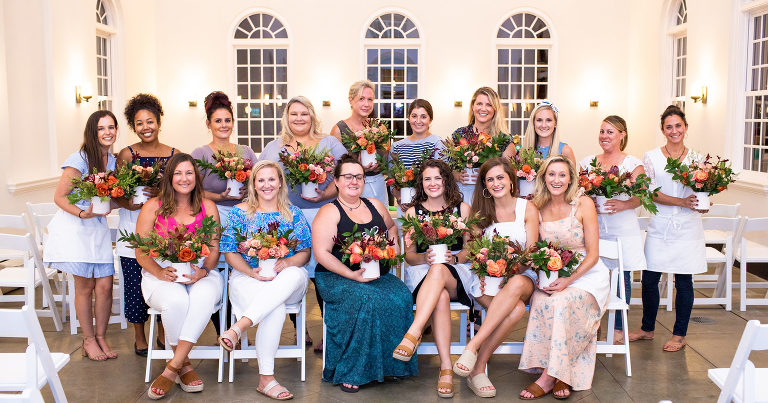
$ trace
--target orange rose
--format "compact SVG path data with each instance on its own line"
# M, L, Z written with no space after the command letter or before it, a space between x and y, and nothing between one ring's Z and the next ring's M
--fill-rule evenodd
M369 143L366 148L366 151L370 154L371 154L375 153L376 149L376 148L375 144L371 143Z
M486 133L482 132L479 135L479 141L484 144L488 142L490 140L490 136Z
M386 249L386 257L387 259L391 259L395 258L397 254L396 253L395 248L392 246L388 246Z
M506 274L507 263L506 260L500 259L496 261L496 263L500 269L500 270L502 274Z
M318 183L323 183L325 182L327 178L327 174L324 172L318 176Z
M103 184L97 184L96 187L97 192L97 196L109 196L109 190L107 186L107 185Z
M698 182L703 182L707 180L708 176L708 172L703 170L698 170L694 172L694 179Z
M551 256L547 264L547 268L551 271L556 271L560 270L563 266L561 258L558 256Z
M107 185L111 187L117 183L118 183L118 179L116 177L112 176L110 176L107 181Z
M148 252L148 256L151 258L155 258L159 256L159 254L156 250L152 249Z
M488 260L487 263L487 271L489 275L493 276L498 277L502 275L502 271L501 269L496 262L492 261L493 260Z
M385 253L382 249L373 247L371 251L371 255L372 255L374 260L380 260L385 258Z
M350 257L350 263L353 264L357 264L361 262L362 260L362 256L359 254L351 254Z
M195 252L193 251L189 248L183 248L178 252L177 256L181 262L188 262L193 260L196 256Z
M415 177L413 170L414 169L408 169L404 172L405 180L408 181L413 180Z
M302 171L306 171L308 169L308 165L304 163L303 163L299 165L299 170Z
M263 260L268 259L269 257L269 249L267 248L261 248L257 253L257 255L258 259Z
M522 171L526 173L530 173L531 169L532 169L528 164L524 164L521 168Z
M309 173L308 179L313 182L317 179L317 176L315 172L313 171Z
M242 183L243 181L244 183L247 179L247 175L244 171L240 170L236 172L235 176L235 180Z
M210 255L210 251L208 246L204 244L203 244L201 248L201 250L200 254L202 257L206 257Z
M684 172L680 175L684 178L687 178L689 174L687 173L689 172Z
M469 144L467 140L465 138L461 138L460 140L459 138L459 145L462 146L467 146Z
M114 198L118 198L124 196L125 192L121 187L114 187L111 192L111 196Z
M285 245L281 244L278 248L281 256L286 256L291 251Z
M360 144L360 147L366 147L368 144L368 140L364 138L361 137L356 141L359 146Z
M604 178L601 176L596 176L592 181L592 183L595 185L593 186L599 187L602 183Z
M359 244L358 243L354 243L349 249L351 249L348 251L352 254L355 254L362 255L363 251Z
M445 227L441 226L437 228L437 237L439 238L443 238L447 236L448 234L448 229Z

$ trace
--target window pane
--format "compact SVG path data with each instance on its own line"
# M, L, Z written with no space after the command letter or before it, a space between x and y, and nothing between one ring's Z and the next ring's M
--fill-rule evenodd
M280 84L276 85L276 94L281 96L284 100L288 99L287 92L287 84Z
M505 82L509 80L509 68L507 67L498 67L498 74L497 81L500 82Z
M367 63L370 64L378 64L378 50L376 49L368 49L367 52Z
M534 67L524 67L523 72L523 81L526 82L535 82L536 80L534 72Z
M279 64L283 64L281 65L287 64L287 49L277 49L275 53L276 55L276 63Z
M415 67L408 67L407 70L407 81L410 82L417 82L418 80L418 68L414 66Z
M407 52L407 60L408 64L417 64L418 62L418 50L416 49L408 49Z
M275 69L276 75L275 81L280 82L287 82L287 67L278 67Z
M378 68L376 67L368 67L367 70L367 79L373 82L379 81L378 80Z
M389 49L381 49L381 53L380 55L381 59L380 63L383 64L390 64L392 63L391 50Z
M505 84L500 84L497 86L497 90L501 99L509 99L509 85Z
M507 49L498 49L497 54L498 52L498 59L497 63L500 64L505 64L503 65L509 64L509 50Z
M524 49L524 54L523 63L528 64L535 64L535 50L533 49Z
M405 69L402 67L394 67L393 70L394 81L397 82L404 82L405 80Z
M263 52L263 64L267 65L268 64L274 64L274 50L272 49L264 49Z
M237 81L240 82L247 82L248 80L248 68L246 67L238 67L237 70Z
M274 72L274 68L272 67L264 67L263 70L263 81L266 82L273 82L275 81Z
M417 89L418 86L415 84L409 84L406 86L407 90L407 94L406 98L409 99L414 99L418 98Z
M523 63L522 58L522 49L511 49L510 51L510 55L511 59L510 60L510 64L517 65L519 65Z
M236 51L237 59L237 64L247 64L247 50L243 49L239 49Z
M250 50L250 63L253 64L261 64L261 51L258 49L252 49L254 50Z
M510 82L522 82L522 68L520 67L512 67L510 70L511 75L510 78Z
M405 64L405 50L403 49L395 49L393 50L394 58L394 64L398 64L400 65Z

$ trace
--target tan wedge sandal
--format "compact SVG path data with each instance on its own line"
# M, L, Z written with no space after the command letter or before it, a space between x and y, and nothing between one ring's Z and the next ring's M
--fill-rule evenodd
M444 398L452 398L454 395L454 386L452 382L442 382L438 380L437 387L437 392L439 397ZM452 369L441 369L438 377L442 377L446 375L453 375ZM446 393L440 391L440 389L446 389L450 391Z
M421 341L421 337L417 338L407 332L404 337L404 338L410 341L414 344L413 348L406 346L402 344L398 345L393 352L393 358L398 360L407 362L410 361L414 354L418 349L418 347ZM405 352L405 354L398 353L397 350L401 350Z

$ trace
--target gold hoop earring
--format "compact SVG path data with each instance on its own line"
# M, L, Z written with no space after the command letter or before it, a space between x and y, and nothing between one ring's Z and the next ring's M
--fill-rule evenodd
M490 199L492 196L488 190L487 188L483 188L482 193L483 197L487 199ZM487 191L487 196L486 194Z

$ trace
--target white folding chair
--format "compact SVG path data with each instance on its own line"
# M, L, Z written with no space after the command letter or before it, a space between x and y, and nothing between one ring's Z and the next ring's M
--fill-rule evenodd
M711 239L716 241L711 244L707 240L706 253L706 263L718 265L714 274L702 274L693 276L694 288L714 289L713 297L694 297L694 305L725 305L725 309L729 311L732 309L732 275L734 238L737 234L741 223L741 218L706 216L701 219L706 234L710 230ZM711 245L721 245L722 251Z
M56 402L67 402L67 400L57 372L69 362L70 356L65 353L50 353L48 346L37 318L31 308L25 306L20 309L0 309L0 337L13 338L28 338L28 347L25 353L0 353L0 392L21 391L33 396L39 395L39 389L48 384Z
M44 267L37 248L31 234L22 235L0 234L0 244L6 250L16 254L15 258L20 258L24 261L22 266L6 267L0 270L0 287L21 288L25 291L23 295L0 295L0 302L24 302L36 311L37 315L43 317L52 317L57 331L62 330L62 323L56 307L48 280L56 274L55 270ZM46 303L42 309L35 309L35 290L39 285L43 290L43 299ZM5 216L6 227L13 216ZM23 224L24 216L15 216L17 220Z
M25 388L21 394L10 394L0 393L0 403L17 403L21 402L26 403L44 403L42 395L38 389L34 388Z
M768 350L768 324L761 324L756 320L750 320L746 326L732 362L730 368L716 368L708 370L708 376L721 390L717 403L740 402L768 402L768 368L755 368L754 364L749 360L750 351Z
M747 305L768 305L768 291L763 298L757 298L747 297L747 290L750 288L768 288L768 281L750 282L747 281L747 267L749 263L764 263L768 262L768 246L746 238L746 234L753 232L761 232L768 231L768 217L764 218L750 218L745 216L741 232L736 241L740 246L736 246L734 260L739 262L740 282L739 280L740 292L740 310L745 312Z
M296 314L296 329L297 339L295 344L279 346L275 358L295 358L300 362L301 374L301 382L305 381L306 377L306 348L305 344L306 314L306 294L299 303L286 305L286 313L291 314ZM234 373L235 361L239 359L246 363L250 359L258 359L258 351L255 345L248 346L248 338L247 329L241 333L241 347L238 349L233 349L229 354L229 382L234 382ZM233 324L236 320L234 313L230 316ZM225 329L226 328L222 328L222 333Z
M623 258L620 240L612 241L600 239L599 243L599 254L601 258L616 260L618 263L617 268L611 269L610 280L610 298L606 308L608 312L608 327L606 341L598 341L596 350L598 354L605 354L608 358L615 354L625 354L625 359L626 375L631 377L631 367L629 341L628 331L623 332L624 336L623 344L618 345L614 344L614 335L612 329L614 329L616 312L620 311L622 322L627 329L628 323L627 319L629 306L626 302L625 296L624 278L623 274L624 270Z
M165 340L165 350L154 349L154 341L156 338L156 332L157 317L161 312L150 307L148 310L150 317L150 326L147 361L146 359L145 382L149 382L151 378L151 360L169 360L173 358L173 351L167 340ZM213 359L218 360L218 381L222 383L225 357L225 350L218 343L214 346L210 346L200 345L194 346L188 355L188 359ZM226 313L228 285L228 270L221 270L223 285L222 297L216 305L215 312L219 312L219 327L222 331L227 329L226 325L227 323Z
M27 203L29 213L30 233L33 233L35 241L41 256L48 237L47 226L55 215L58 208L52 203L43 203L35 204ZM61 316L62 320L67 320L68 303L67 298L67 285L65 273L57 271L57 275L53 278L56 291L54 294L54 300L61 303ZM46 268L52 268L48 264Z

